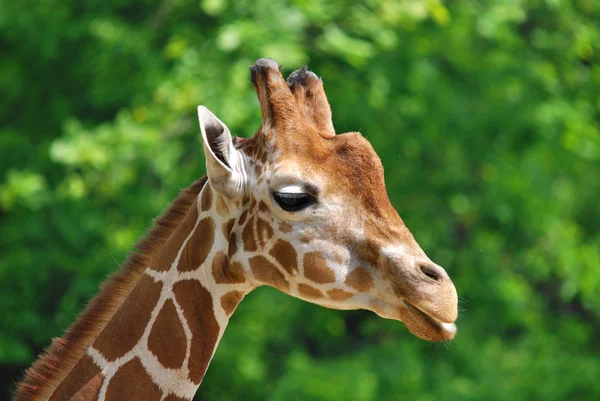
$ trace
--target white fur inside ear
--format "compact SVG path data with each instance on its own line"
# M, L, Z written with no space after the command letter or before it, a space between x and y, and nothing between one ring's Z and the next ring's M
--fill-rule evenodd
M212 186L215 190L232 199L240 196L245 190L246 176L245 167L242 154L234 148L232 138L228 128L212 113L205 106L198 106L198 114L201 132L204 145L207 175Z
M301 187L297 185L290 185L288 186L283 187L277 191L281 193L296 194L300 194L305 193L305 192L302 187Z

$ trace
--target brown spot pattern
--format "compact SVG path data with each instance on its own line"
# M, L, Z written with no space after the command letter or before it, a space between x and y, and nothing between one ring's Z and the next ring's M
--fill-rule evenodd
M228 258L221 250L215 256L212 263L212 271L216 284L231 284L242 283L246 281L245 276L240 264L236 262L230 265Z
M281 221L283 222L279 222L279 230L284 233L289 233L292 231L292 227L289 223L285 222Z
M187 214L180 225L175 230L172 235L159 252L156 258L151 261L149 266L151 270L162 271L170 270L169 269L174 261L178 252L181 248L186 238L193 229L198 217L198 210L194 203L190 208Z
M189 379L195 383L199 384L203 378L211 358L218 339L219 330L219 326L213 312L213 302L211 294L202 285L198 280L184 280L176 283L173 288L176 298L183 310L184 315L192 333L191 352L191 356L188 363L189 372Z
M229 259L233 259L232 258L237 252L238 247L236 234L232 232L228 240L229 247L228 251L228 255Z
M240 283L244 283L246 280L246 273L243 268L241 264L238 262L234 262L229 265L229 269L230 271L229 273L230 283L235 284Z
M257 218L257 222L256 224L258 239L257 241L260 247L260 248L264 248L267 242L272 238L273 234L273 230L270 224L263 219Z
M177 369L182 366L186 353L186 337L173 302L169 299L164 304L158 315L150 333L148 340L148 348L157 358L162 365L168 368Z
M178 268L179 271L188 271L195 270L204 263L214 243L215 227L214 221L210 216L200 221L194 233L184 248L179 261Z
M106 394L106 401L116 401L138 399L148 401L159 401L162 396L162 392L156 384L152 380L146 371L139 359L136 357L122 366L111 380L108 386Z
M379 257L380 253L380 248L375 241L369 240L368 241L364 241L351 244L353 249L358 255L358 256L367 261L374 263L376 263Z
M291 276L294 272L298 272L297 255L295 248L287 241L279 239L269 252L277 261Z
M53 401L70 400L75 394L77 392L86 388L86 396L91 397L90 391L94 392L94 394L97 394L102 383L102 378L101 371L94 363L92 359L88 355L84 355L82 359L77 364L73 369L57 388L52 396L50 397L49 401Z
M141 337L150 319L152 310L153 310L159 298L162 285L161 283L155 283L153 279L146 275L143 275L99 337L94 343L94 347L109 361L113 361L127 352L135 346Z
M246 225L242 231L242 240L245 251L253 252L257 250L257 246L256 241L254 235L254 223L255 219L253 215L249 220Z
M263 256L259 256L261 255L250 258L249 262L251 270L255 278L262 283L270 285L283 291L289 291L289 285L282 273L278 270L276 266L274 265Z
M258 207L259 211L263 212L267 212L268 210L268 208L266 204L261 200L258 205Z
M225 238L228 238L233 228L234 223L235 225L235 221L236 220L232 219L227 222L222 224L222 228L223 234Z
M339 301L343 301L348 299L352 297L354 294L350 292L340 289L332 289L328 291L327 292L328 296L333 300Z
M373 279L370 273L364 268L360 266L356 268L346 277L345 284L355 289L360 292L366 292L372 288L373 284Z
M213 196L212 191L210 185L206 185L203 190L202 192L201 199L201 210L203 211L207 211L211 209Z
M240 226L244 225L245 222L249 212L248 213L248 209L247 209L243 211L239 219L239 224Z
M225 294L221 297L221 305L226 314L229 316L231 315L239 303L240 303L244 296L244 293L239 291L232 291Z
M212 262L212 274L214 278L216 283L219 284L229 283L229 280L227 276L228 266L229 262L227 256L222 251L218 251L215 255Z
M329 268L323 255L319 252L309 252L304 255L304 274L306 278L317 283L332 283L336 281L334 272Z
M216 204L216 208L217 212L220 216L224 216L228 214L229 212L229 208L223 196L219 194L217 196Z
M322 298L323 294L320 290L306 284L302 283L298 284L298 290L300 295L306 298L312 299L317 298Z

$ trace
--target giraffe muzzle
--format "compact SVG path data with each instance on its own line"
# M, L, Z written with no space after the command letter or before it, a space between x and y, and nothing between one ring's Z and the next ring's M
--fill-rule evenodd
M411 333L423 339L434 341L441 341L453 339L455 337L457 330L456 325L452 322L445 322L438 320L431 315L406 301L403 301L406 313L401 313L403 316L403 321Z
M439 341L451 339L456 335L457 329L454 323L458 316L458 299L455 287L449 276L443 268L428 261L417 263L411 275L409 290L405 290L402 298L403 302L399 309L402 320L410 331L417 336L428 340Z

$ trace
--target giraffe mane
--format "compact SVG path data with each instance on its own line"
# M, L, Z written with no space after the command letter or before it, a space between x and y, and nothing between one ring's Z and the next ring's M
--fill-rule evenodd
M122 267L103 284L98 294L89 303L76 321L68 328L63 337L54 339L50 345L27 371L17 387L13 401L31 401L44 400L50 397L60 383L76 365L85 354L90 344L100 335L138 281L152 259L166 242L183 219L207 181L206 175L183 190L160 217L155 220L153 226L142 239L135 244Z

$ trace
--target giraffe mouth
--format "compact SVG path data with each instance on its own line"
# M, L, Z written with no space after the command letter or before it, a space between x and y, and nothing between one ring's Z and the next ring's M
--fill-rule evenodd
M457 330L456 325L452 322L444 322L437 319L431 314L404 300L403 302L405 307L406 313L401 313L402 317L402 320L410 332L423 339L433 341L441 341L453 339L455 337Z

